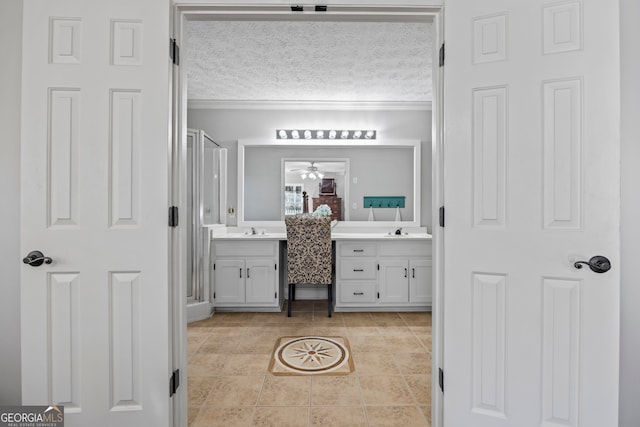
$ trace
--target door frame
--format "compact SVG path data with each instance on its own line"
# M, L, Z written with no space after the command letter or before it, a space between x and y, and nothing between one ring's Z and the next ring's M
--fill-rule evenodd
M432 227L431 231L434 257L433 267L432 342L432 427L443 426L443 394L438 381L440 370L444 370L443 349L444 327L443 323L444 291L444 229L439 224L440 207L444 205L444 160L443 156L444 132L444 94L443 89L444 67L439 65L440 47L444 45L444 8L441 0L428 3L415 0L411 6L396 6L389 0L364 0L371 3L355 4L348 1L334 0L335 4L329 5L332 12L323 19L335 19L344 16L373 16L401 18L419 15L432 17L436 35L433 54L434 70L432 80L433 99L432 104ZM203 0L195 4L174 0L173 29L174 38L179 47L183 47L185 25L188 20L208 16L226 19L250 15L256 19L268 20L290 15L290 4L276 5L272 4L266 5L256 2L252 4L242 3L229 6L229 1L219 0ZM179 210L184 210L186 198L179 194L179 171L176 165L180 147L187 134L187 87L186 70L181 66L174 74L174 87L172 101L173 112L172 117L173 148L170 169L172 180L172 201L178 204ZM172 252L170 271L175 286L173 311L182 322L179 326L181 349L181 372L187 372L186 327L186 297L181 291L185 285L184 274L178 274L186 268L186 257L180 252L186 243L185 226L179 226L176 230L177 235L171 248ZM186 427L187 393L185 380L181 389L181 410L185 413L178 424Z

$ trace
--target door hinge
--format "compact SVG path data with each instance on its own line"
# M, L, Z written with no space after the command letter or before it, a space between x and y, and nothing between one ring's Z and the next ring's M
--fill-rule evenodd
M214 291L213 295L213 299L216 299L216 294Z
M380 268L380 266L378 263L377 265L377 269L379 272Z
M439 223L440 227L444 227L445 225L445 207L443 206L442 205L439 209Z
M443 43L440 48L439 53L439 67L443 67L445 63L445 44Z
M179 369L175 369L177 370L174 370L170 378L169 383L170 381L169 387L170 385L170 397L172 397L176 392L180 385L180 373Z
M213 270L216 270L216 265L214 262L213 266Z
M278 292L274 293L274 299L277 299L277 293Z
M379 300L380 296L380 294L378 291L377 293L377 297Z
M444 376L443 369L441 368L439 368L439 386L441 390L441 392L444 392Z
M179 47L177 43L175 38L171 38L173 39L170 39L170 58L171 58L174 65L178 65L179 67Z
M274 270L277 270L277 264L274 264Z
M178 206L171 206L170 208L169 206L168 223L169 227L177 227L179 222L178 210Z

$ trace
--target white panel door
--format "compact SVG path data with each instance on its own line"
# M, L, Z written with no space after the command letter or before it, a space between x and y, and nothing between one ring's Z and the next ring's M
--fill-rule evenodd
M37 266L23 265L21 287L22 403L30 405L64 404L67 426L167 426L170 422L169 376L171 368L168 269L168 229L167 225L169 145L169 3L152 0L50 0L46 1L24 0L22 106L21 255L40 249L53 263Z
M445 16L446 62L444 66L445 126L444 154L446 223L445 232L444 343L444 426L470 426L546 426L600 427L617 425L619 290L619 22L618 1L576 0L554 1L528 0L447 0ZM573 264L599 254L610 258L612 268L602 275Z

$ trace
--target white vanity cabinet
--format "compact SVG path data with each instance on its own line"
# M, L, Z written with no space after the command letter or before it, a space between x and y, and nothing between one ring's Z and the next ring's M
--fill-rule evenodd
M214 307L221 309L229 309L265 311L280 311L279 266L279 244L278 240L260 241L227 241L214 239L212 243L213 247L213 271Z
M336 285L337 292L336 311L345 310L420 310L429 309L432 304L432 252L430 240L407 239L390 237L390 238L373 241L359 242L351 241L337 242L336 253L337 264Z

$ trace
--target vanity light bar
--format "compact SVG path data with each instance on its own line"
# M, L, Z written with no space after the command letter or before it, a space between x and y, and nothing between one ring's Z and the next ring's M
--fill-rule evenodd
M327 130L297 129L278 129L276 132L276 138L281 140L286 139L311 139L315 140L320 139L349 139L353 140L362 139L366 139L375 140L377 136L377 130L341 130L331 129Z

